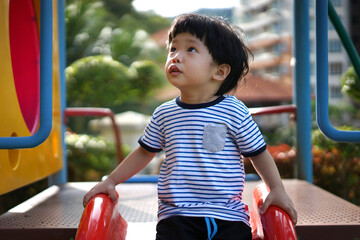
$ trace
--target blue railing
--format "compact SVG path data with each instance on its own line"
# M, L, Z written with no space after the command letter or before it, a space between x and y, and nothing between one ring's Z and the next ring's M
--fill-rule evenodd
M40 34L40 123L37 131L33 136L17 137L0 137L0 149L8 149L31 148L40 144L46 140L50 133L52 128L52 66L53 68L52 49L53 39L52 35L53 31L52 26L53 23L52 18L53 4L51 0L41 0L40 27L41 25Z
M329 138L335 141L342 142L360 142L360 131L344 131L334 128L331 124L329 120L329 111L328 70L328 0L316 0L315 10L316 30L316 113L317 123L321 131Z
M311 95L310 72L310 50L309 27L310 18L309 15L309 0L302 0L300 1L296 0L294 3L293 15L294 27L294 56L296 60L294 68L294 78L293 101L297 108L296 113L297 120L296 123L296 129L298 129L296 136L296 155L297 173L296 177L311 182L313 181L313 175L312 154L311 149L312 145L311 138Z

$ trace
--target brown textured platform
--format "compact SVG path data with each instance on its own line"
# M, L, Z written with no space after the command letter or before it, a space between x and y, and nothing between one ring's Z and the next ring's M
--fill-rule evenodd
M0 239L9 239L13 240L20 239L73 239L83 211L82 202L82 196L96 183L69 183L60 187L54 186L48 189L6 213L0 216ZM299 214L299 218L296 230L301 240L312 239L360 239L360 208L317 187L304 181L296 180L285 180L284 183L287 191L293 200ZM132 184L122 184L117 187L120 197L119 209L123 217L129 222L128 235L128 240L139 240L136 236L139 232L150 231L149 239L153 239L157 207L156 184ZM252 200L252 191L259 182L246 182L244 194L244 200L251 208Z
M360 240L360 207L357 206L305 181L297 180L284 180L284 183L286 190L292 199L297 210L298 214L298 222L296 226L296 231L300 240L326 239L327 240ZM252 191L259 182L247 182L244 194L244 201L250 205Z

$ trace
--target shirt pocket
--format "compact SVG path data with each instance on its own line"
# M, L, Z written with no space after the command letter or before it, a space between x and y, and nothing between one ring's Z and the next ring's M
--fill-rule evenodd
M210 152L218 152L223 150L225 145L226 135L227 129L226 125L219 123L211 123L204 126L203 140L202 143L204 149Z

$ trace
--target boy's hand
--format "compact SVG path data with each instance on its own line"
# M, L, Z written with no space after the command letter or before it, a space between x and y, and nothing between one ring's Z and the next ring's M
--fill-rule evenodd
M261 214L264 214L269 206L271 205L275 205L279 207L288 213L292 220L295 225L297 222L297 213L296 211L293 203L289 197L283 189L274 189L272 190L271 190L266 199L260 211Z
M106 180L95 185L90 191L86 193L83 199L83 205L85 208L88 202L89 202L91 198L100 193L103 193L108 194L112 201L116 202L117 201L117 197L115 188L115 184L108 178Z

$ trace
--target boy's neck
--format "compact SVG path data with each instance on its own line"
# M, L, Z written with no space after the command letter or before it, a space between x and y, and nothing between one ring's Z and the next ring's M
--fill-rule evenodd
M181 102L188 104L198 104L207 103L212 101L220 97L212 94L198 94L194 95L190 94L185 94L181 93L180 98Z

